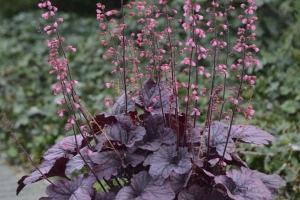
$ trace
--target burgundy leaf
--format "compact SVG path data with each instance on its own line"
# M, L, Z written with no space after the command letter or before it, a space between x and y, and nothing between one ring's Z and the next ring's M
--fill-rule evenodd
M221 200L225 199L224 195L217 190L216 189L212 189L211 193L209 188L205 189L206 188L201 188L197 185L193 185L187 189L182 190L179 194L178 196L178 200L199 200L204 199L217 200Z
M47 160L43 162L42 163L39 167L39 169L44 175L45 176L49 178L50 177L58 176L69 179L68 178L65 174L66 164L69 160L68 158L63 158L63 157L56 160ZM27 185L38 181L44 179L44 178L38 170L36 170L28 176L28 175L22 177L18 182L18 186L16 194L18 195L21 190Z
M93 131L93 134L98 134L102 133L102 131L105 125L107 124L111 124L116 122L117 121L115 117L116 116L105 114L107 113L102 113L100 114L95 116L91 122Z
M134 176L131 180L131 185L123 188L119 191L116 197L116 199L121 200L135 200L133 199L140 200L172 200L176 197L171 187L168 183L166 183L160 186L155 185L153 179L146 171L142 171Z
M175 145L171 146L161 146L161 148L152 154L149 155L144 162L143 166L150 165L149 174L153 177L157 179L156 183L160 185L162 185L163 184L165 179L170 176L171 172L174 171L179 174L183 174L188 173L191 169L192 166L191 161L191 155L187 153L187 149L185 148L179 148L177 153Z
M175 100L171 99L173 98L173 93L165 84L161 83L158 84L154 82L152 78L150 76L145 82L143 85L141 90L140 90L138 98L136 100L136 104L143 109L146 109L148 112L150 106L153 110L152 109L151 114L159 114L166 113L173 113L175 109Z
M121 115L116 115L117 123L107 124L104 129L104 133L100 135L98 139L99 143L98 143L96 148L97 150L101 150L102 149L101 144L108 140L117 141L121 144L123 144L128 147L132 147L137 141L141 141L146 133L146 131L144 127L134 125L130 117L129 116Z
M141 142L138 143L139 148L152 151L157 151L155 150L159 149L162 144L173 145L176 141L176 136L173 131L172 129L168 128L165 127L163 120L163 116L161 115L155 115L147 117L144 122L146 130L146 134Z
M79 200L77 199L91 200L94 194L94 191L93 184L95 181L94 177L86 175L80 175L76 177L72 180L71 181L67 180L59 180L55 181L53 185L49 185L46 190L46 194L48 195L48 199L53 200Z
M112 112L111 110L112 115L124 114L125 113L126 105L126 97L124 92L120 97L118 97L112 108ZM137 109L135 109L135 104L131 99L127 98L127 112L133 112Z
M210 146L216 148L216 150L219 156L222 156L225 149L225 146L227 142L227 146L224 157L228 160L232 160L230 154L236 151L234 142L231 137L230 139L229 137L228 144L227 141L228 126L223 123L219 122L214 122L211 124L210 131ZM207 127L204 133L207 142L209 129Z
M268 188L258 176L257 171L254 171L250 169L243 167L240 168L231 170L226 172L226 176L222 175L215 178L215 182L218 184L221 184L226 187L227 191L227 193L231 198L234 197L234 199L269 199L273 196Z
M232 138L240 141L245 143L260 144L268 144L270 140L271 141L274 141L276 138L267 132L262 130L259 128L254 126L248 125L233 125L232 128L231 132L231 136Z
M87 148L89 147L84 147L84 148L80 150L81 156L79 153L78 154L70 159L66 166L66 168L65 173L69 174L73 172L74 170L78 170L82 169L83 166L86 165L86 164L82 158L81 154L83 157L88 164L89 166L93 166L93 164L89 156L87 156L93 152Z

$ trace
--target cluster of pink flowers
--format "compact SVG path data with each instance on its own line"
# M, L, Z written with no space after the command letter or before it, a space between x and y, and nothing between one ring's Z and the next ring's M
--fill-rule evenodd
M104 4L98 3L96 11L101 31L101 42L106 51L102 58L115 66L111 73L119 76L118 83L114 79L104 85L108 88L118 87L131 90L133 95L137 95L141 85L142 79L153 76L161 82L168 85L170 90L173 90L174 97L179 98L179 90L185 91L184 100L186 104L186 114L200 115L202 109L211 114L207 115L210 121L212 113L221 114L223 119L228 120L235 118L230 117L223 107L227 99L235 106L234 110L225 108L232 112L239 112L243 110L246 115L246 119L250 119L254 112L252 107L245 110L241 109L243 102L243 91L248 90L247 83L252 89L255 85L256 76L246 75L246 68L260 65L258 60L253 58L253 52L258 52L259 48L251 42L255 40L255 22L258 18L252 15L257 8L254 0L249 0L240 6L244 11L244 15L238 16L243 26L238 28L237 33L238 38L231 51L229 42L226 36L229 31L229 27L227 23L228 12L234 12L235 8L231 0L222 7L215 1L211 0L211 6L203 10L201 5L190 0L186 0L183 9L183 20L178 15L178 11L167 6L168 1L158 0L158 4L152 5L146 2L131 2L122 8L122 12L115 10L106 11ZM57 33L59 23L64 22L62 18L55 19L56 7L51 5L50 1L37 4L39 7L49 9L41 16L45 19L52 19L52 24L44 27L44 31L51 36L54 32L57 36L47 42L50 52L48 61L52 67L50 74L56 74L58 82L53 85L55 95L61 94L65 97L57 102L60 104L72 103L72 108L79 109L81 106L73 87L78 82L71 79L68 63L62 43L64 39ZM128 32L126 21L127 18L135 20L140 30L133 33ZM239 86L229 86L216 80L225 79L236 76ZM178 27L182 27L182 31L187 33L186 42L182 41L173 34L178 32ZM201 77L212 81L212 86L200 86ZM208 101L207 108L197 104L201 97L205 97ZM177 75L184 72L188 78L188 82L180 82ZM75 116L69 118L66 129L70 128L77 121ZM227 60L230 55L237 56L236 62L229 64ZM108 98L104 98L105 106L111 106L114 102ZM113 20L112 15L122 15L122 21ZM64 57L60 59L58 53L60 47L63 51ZM76 53L76 48L69 46L65 49ZM59 108L58 115L63 116L65 110ZM202 60L209 60L212 65L204 65ZM163 27L158 21L165 20ZM66 94L71 98L67 102ZM211 44L206 47L202 44ZM127 13L126 18L123 10ZM154 108L147 108L151 111Z
M43 28L44 32L49 35L55 34L54 38L50 40L46 40L47 45L49 49L49 57L47 61L52 67L49 73L51 74L55 74L57 78L57 82L51 87L54 89L54 95L62 94L63 98L59 99L56 104L66 104L67 102L69 109L71 105L71 107L77 109L81 107L79 100L74 89L74 85L79 83L75 80L72 80L69 70L68 61L65 55L65 51L62 45L62 43L65 39L58 34L58 24L63 22L63 18L59 18L56 20L54 16L58 9L52 5L50 1L46 1L38 4L38 7L42 9L46 8L48 10L41 16L46 20L51 20L53 25L48 25ZM65 129L69 130L77 121L75 116L71 117L71 115L67 121ZM64 116L65 109L62 108L57 111L57 113L60 117ZM65 49L72 52L76 52L76 48L69 46ZM63 50L64 57L60 59L59 48ZM66 98L68 96L71 98Z

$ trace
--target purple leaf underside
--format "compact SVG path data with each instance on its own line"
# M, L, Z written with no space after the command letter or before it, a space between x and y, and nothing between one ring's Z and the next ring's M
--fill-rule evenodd
M154 180L153 179L146 171L142 171L134 176L131 180L131 185L123 188L119 191L116 197L116 199L121 200L156 200L172 200L175 198L175 194L172 189L170 185L166 183L160 186L154 184Z
M39 170L47 177L49 178L50 177L58 176L62 177L67 178L65 174L66 164L69 160L68 158L58 158L60 159L49 161L45 161L39 166ZM44 179L40 172L37 170L36 170L28 176L28 175L22 177L18 182L18 186L16 194L18 195L23 188L27 185Z

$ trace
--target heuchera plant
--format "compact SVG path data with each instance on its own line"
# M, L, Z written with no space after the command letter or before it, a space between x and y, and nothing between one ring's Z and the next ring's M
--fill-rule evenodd
M63 96L57 103L66 105L57 112L59 116L68 115L66 130L72 130L74 134L63 139L46 151L37 170L30 174L21 178L18 183L17 194L27 185L45 179L50 183L46 190L47 197L41 197L40 200L68 200L78 199L91 200L114 199L120 200L141 199L153 200L234 199L274 199L278 194L278 189L285 185L285 181L277 175L267 175L248 168L246 163L238 156L237 144L242 143L265 145L276 139L272 135L247 123L255 112L250 103L244 100L246 92L254 87L256 76L248 75L249 69L259 65L259 61L253 58L253 54L259 50L253 42L255 38L255 22L258 18L253 15L256 9L255 0L246 0L235 10L233 0L223 1L212 0L210 6L203 9L197 1L186 0L182 10L173 9L166 0L144 2L131 2L127 5L122 5L120 10L105 11L105 6L97 3L97 18L100 22L102 44L108 51L102 58L112 63L112 81L105 84L108 88L114 87L120 94L114 103L106 97L104 103L108 106L112 105L111 112L91 116L82 104L73 86L78 82L72 79L66 51L76 52L76 48L69 46L65 48L63 44L64 38L60 35L58 28L63 19L56 17L57 8L48 1L37 4L40 8L48 10L41 17L52 20L51 25L44 27L44 32L55 37L46 41L49 48L50 55L47 61L52 67L50 74L56 74L58 82L53 85L55 95ZM229 35L231 31L230 16L240 18L242 26L237 29L237 40L231 44ZM237 115L244 117L244 123L237 123ZM203 40L208 40L211 46L202 46ZM129 32L133 22L136 32ZM113 19L112 15L117 15L119 19ZM54 180L50 177L59 177Z

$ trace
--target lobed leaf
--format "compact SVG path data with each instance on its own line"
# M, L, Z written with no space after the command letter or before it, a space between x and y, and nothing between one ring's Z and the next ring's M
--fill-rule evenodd
M256 199L268 199L272 198L272 194L268 187L267 186L260 178L258 173L257 172L244 167L239 168L231 170L226 172L226 176L224 175L219 176L215 177L215 181L217 184L217 188L219 183L226 187L225 188L227 193L231 198L238 199L245 199L249 200ZM269 176L268 179L270 178Z
M70 160L67 158L63 158L63 157L56 160L51 160L49 161L47 160L43 162L42 163L39 167L39 169L44 175L44 176L42 174L37 170L33 172L28 176L28 175L22 177L18 182L18 187L16 192L17 196L26 185L45 179L44 178L44 177L45 176L49 178L50 177L58 176L63 177L68 179L69 178L65 175L66 163Z
M126 96L124 92L120 97L118 97L112 108L111 113L113 115L123 114L125 113L126 105ZM127 101L127 112L133 112L137 109L135 109L135 104L133 100L129 99Z
M225 149L226 143L227 143L227 147L225 153L224 158L228 160L232 160L230 154L236 151L235 145L233 140L231 139L233 138L229 138L228 143L227 142L228 126L226 124L219 122L213 122L210 127L210 147L211 146L215 148L219 156L222 156ZM205 138L206 136L206 142L208 139L208 135L209 129L207 128L206 127L204 134Z
M175 143L176 141L176 136L173 131L172 129L165 127L162 115L152 115L150 116L144 120L146 132L146 134L141 142L138 143L138 147L142 149L151 151L155 151L160 148L161 145L164 144L171 145Z
M79 199L90 200L92 199L94 195L94 191L93 184L95 181L94 177L90 176L87 174L81 174L70 181L68 180L56 180L53 184L48 186L46 190L46 194L49 196L43 199L47 200L45 199L54 200L77 200Z
M123 144L128 147L132 147L137 141L141 141L146 133L146 131L144 127L134 125L130 117L122 114L123 115L116 115L117 122L113 122L112 124L106 124L104 128L104 133L98 136L98 143L96 147L97 151L101 150L105 141L109 140L117 142L121 145Z
M101 179L106 178L104 179L108 180L112 177L110 176L115 176L117 175L119 170L122 166L122 160L120 156L122 156L120 154L118 155L115 151L111 150L112 151L99 152L91 153L93 154L89 155L92 161L98 165L93 168L93 169L97 175L98 178Z
M232 138L240 141L245 143L260 144L268 144L270 140L271 141L274 141L276 138L267 132L262 130L259 128L254 126L248 125L233 125L231 131L231 136Z
M172 171L168 179L167 180L170 184L173 190L176 194L183 188L187 186L187 184L190 179L191 175L193 171L192 170L188 173L182 174L175 173L177 172Z
M107 124L111 124L116 122L117 121L115 117L116 116L110 115L109 115L106 113L102 113L100 114L95 116L91 122L93 131L93 134L98 134L102 133L102 131L105 125Z
M119 191L116 197L116 199L121 200L159 200L157 199L166 200L172 200L175 198L175 194L172 189L170 185L166 183L160 186L154 184L154 180L146 171L142 171L134 176L131 180L131 185L123 188Z
M192 165L191 160L191 155L187 152L187 148L178 148L178 153L176 150L176 146L174 145L172 146L161 146L161 148L152 154L149 155L145 160L143 164L144 166L149 165L150 165L149 174L153 177L157 179L156 183L160 185L162 185L163 184L165 179L170 176L171 172L174 171L179 174L183 174L188 173L191 169Z
M116 194L112 192L108 192L106 193L96 193L96 194L93 199L94 200L115 200L116 198Z
M80 154L78 154L70 159L66 165L66 168L65 173L69 174L76 170L78 170L82 169L83 166L86 165L86 164L82 158L81 154L89 166L93 166L94 165L89 156L89 154L91 154L92 153L90 149L87 148L89 147L84 147L84 148L80 150L81 156Z
M84 145L84 139L81 134L74 136L69 136L60 141L56 144L46 151L43 157L46 160L55 160L62 157L67 157L69 158L73 156L73 154L76 154L78 149L81 149Z
M139 95L136 100L136 104L141 108L146 110L149 111L149 107L152 107L153 109L151 112L151 114L173 113L176 106L175 105L175 100L172 101L173 93L165 84L161 83L155 83L151 77L149 77L145 82L142 87L143 88L139 91Z
M273 199L275 199L278 195L278 189L286 185L286 183L279 175L275 174L269 175L256 171L255 172L257 173L253 174L258 177L265 185L269 190L271 192L272 198Z
M58 176L67 178L65 174L66 164L73 155L77 153L77 149L81 148L85 145L83 136L81 135L77 135L75 136L69 136L60 141L45 152L44 157L43 155L44 160L40 166L39 167L40 172L37 170L32 173L28 176L23 176L18 182L19 185L17 189L17 195L25 186L26 185L43 179L44 176L49 177ZM41 175L40 170L44 175L45 176Z
M197 185L193 185L187 189L183 189L179 194L178 196L178 200L195 200L206 199L217 200L221 200L225 199L224 195L222 193L215 189L212 189L212 191L210 191L210 188L201 188L201 187Z

